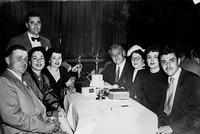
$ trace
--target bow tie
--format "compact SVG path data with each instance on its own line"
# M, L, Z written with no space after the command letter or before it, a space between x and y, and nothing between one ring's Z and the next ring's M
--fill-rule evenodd
M31 37L32 41L33 41L37 40L39 43L40 39L39 37L35 38L36 37Z

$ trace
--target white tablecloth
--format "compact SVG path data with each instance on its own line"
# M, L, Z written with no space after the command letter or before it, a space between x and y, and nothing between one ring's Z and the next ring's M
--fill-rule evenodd
M158 120L156 114L155 114L137 102L131 99L127 100L111 100L107 99L101 100L97 100L93 97L85 96L79 93L75 93L71 94L65 95L64 106L67 113L67 117L72 128L76 134L156 134L158 130Z

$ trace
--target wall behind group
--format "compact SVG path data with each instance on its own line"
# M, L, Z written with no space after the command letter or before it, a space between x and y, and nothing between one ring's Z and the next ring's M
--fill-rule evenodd
M157 44L161 45L168 44L172 44L185 47L190 47L200 43L197 34L200 30L200 15L199 4L195 5L192 0L123 0L110 1L110 0L64 1L17 1L2 0L0 3L0 17L1 15L0 23L1 27L0 34L0 43L1 47L0 52L1 53L0 60L4 62L4 57L5 49L10 38L26 31L23 19L25 15L28 11L36 11L42 16L42 29L41 34L50 39L53 47L61 47L64 53L65 58L71 58L76 59L79 55L83 58L94 58L98 54L101 58L105 58L109 56L107 52L110 46L114 43L120 43L127 49L134 44L140 44L144 47L146 47L150 44ZM1 66L1 73L4 67L6 66Z

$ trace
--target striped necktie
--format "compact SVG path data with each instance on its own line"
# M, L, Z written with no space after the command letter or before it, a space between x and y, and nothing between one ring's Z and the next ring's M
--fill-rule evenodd
M120 67L118 65L115 77L115 81L116 83L119 79L120 71Z

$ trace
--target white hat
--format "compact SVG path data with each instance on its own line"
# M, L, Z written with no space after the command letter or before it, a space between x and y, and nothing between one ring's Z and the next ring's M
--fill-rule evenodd
M137 50L142 50L140 51L145 52L145 48L144 50L141 46L138 45L134 45L128 50L127 55L128 56L130 56L132 53L133 52Z

